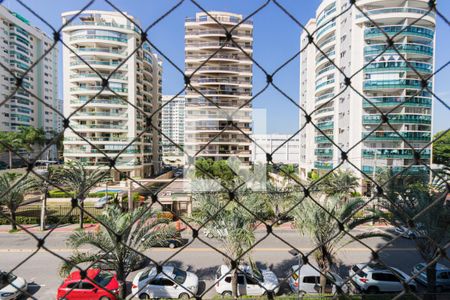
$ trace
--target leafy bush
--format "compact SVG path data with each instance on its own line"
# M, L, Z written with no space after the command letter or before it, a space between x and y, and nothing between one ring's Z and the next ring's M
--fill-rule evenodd
M74 192L69 192L67 193L63 191L57 190L51 190L50 192L49 190L49 194L48 198L70 198L74 197ZM89 193L87 197L98 198L105 196L106 194L113 197L118 193L114 192L107 192L109 193L103 192L96 192L92 193Z

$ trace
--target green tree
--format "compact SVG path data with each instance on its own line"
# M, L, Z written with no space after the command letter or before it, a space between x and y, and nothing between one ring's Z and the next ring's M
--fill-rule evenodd
M293 212L295 227L300 234L311 237L313 245L316 249L313 254L321 272L320 283L323 293L326 281L326 277L323 275L335 267L335 258L338 250L353 240L347 236L345 232L341 231L338 223L336 219L341 223L346 231L348 231L379 218L379 213L371 213L361 218L354 218L354 214L363 208L365 203L362 199L355 198L345 201L338 197L330 197L320 204L324 207L322 208L310 199L305 199ZM358 240L381 236L390 238L390 236L382 233L374 232L368 232L354 235Z
M6 206L9 212L11 220L12 220L11 225L13 231L17 230L16 219L16 214L17 210L22 204L24 200L26 194L33 191L37 189L37 182L33 179L27 175L24 177L19 174L15 173L5 173L0 176L0 205Z
M175 234L175 230L172 226L166 225L170 220L161 218L153 218L153 213L145 207L140 207L132 211L124 212L116 205L108 205L102 215L98 216L101 226L99 231L92 232L78 231L74 232L67 240L67 245L74 249L77 249L84 246L89 246L91 250L83 251L75 250L73 254L63 264L60 269L60 274L64 277L68 275L74 266L87 262L91 263L100 262L105 265L110 269L115 270L120 287L120 295L123 300L126 296L126 278L138 265L142 257L141 253L157 245L164 244L169 238L173 238ZM110 253L106 259L105 253ZM119 242L118 236L121 237Z
M359 185L357 177L351 172L347 170L336 170L321 180L318 185L318 189L323 193L328 196L338 195L342 195L347 196L356 191Z
M45 144L46 142L46 136L45 131L41 128L37 128L29 126L23 126L19 128L18 136L21 141L21 146L27 150L28 152L32 152L33 150L33 146L37 145L41 146Z
M432 149L433 153L433 163L440 164L442 164L446 166L450 166L450 129L445 130L447 131L441 131L435 134L433 138L434 142L433 143Z
M97 184L107 173L99 168L92 170L88 170L81 162L77 161L68 161L62 168L58 169L55 175L55 181L61 184L69 190L74 192L74 197L78 200L80 207L80 228L83 229L84 207L84 201L89 194L89 190Z
M427 264L426 270L428 283L426 299L436 299L436 279L436 261L440 254L440 249L445 247L450 241L450 206L446 198L448 192L448 186L442 184L440 179L431 180L434 184L430 185L423 180L417 180L417 178L405 178L406 184L398 184L399 179L396 182L388 184L385 189L386 198L381 200L380 206L388 212L385 217L393 226L405 226L418 231L420 238L415 238L414 241L418 251Z
M232 261L235 260L238 266L247 259L251 262L250 253L247 252L253 245L255 241L254 231L257 223L255 216L260 217L266 213L263 202L257 193L253 193L249 191L241 191L236 194L234 200L230 201L229 194L227 193L212 192L198 193L193 194L193 201L196 205L196 211L192 218L195 223L202 225L205 223L204 228L211 236L222 244L225 250L224 251L229 257L224 258L226 264L231 268ZM232 295L237 298L237 269L231 270L232 280ZM236 201L242 203L249 211L240 206ZM251 211L254 215L248 212Z
M12 169L13 165L12 159L13 157L13 152L20 150L22 147L22 141L19 136L17 132L9 131L11 132L0 132L0 141L2 141L2 143L0 143L0 152L5 152L7 151L9 155L9 168Z

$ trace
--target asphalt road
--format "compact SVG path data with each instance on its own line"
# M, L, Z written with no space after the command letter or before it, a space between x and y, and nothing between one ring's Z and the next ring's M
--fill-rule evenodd
M61 264L61 259L43 249L36 252L37 241L25 234L18 234L0 233L0 270L12 271L17 275L25 278L30 284L29 292L37 299L55 299L57 287L61 284L62 279L58 274L58 268ZM223 263L224 256L199 240L195 240L183 249L176 249L156 248L145 252L150 258L161 263L167 261L197 274L201 281L200 292L204 292L207 299L215 295L214 285L214 274L219 265ZM297 261L288 252L292 245L306 252L311 251L311 243L307 238L298 236L295 231L287 230L278 230L274 233L287 242L282 241L274 236L265 237L265 233L257 232L257 241L261 240L255 247L252 253L253 259L263 266L269 267L276 273L279 278L286 278L289 268ZM380 257L385 263L409 273L413 265L422 261L414 246L413 242L402 238L397 240L391 245L380 252ZM367 262L371 256L370 250L355 241L339 251L340 274L345 277L348 273L348 266L361 262ZM66 247L65 240L69 233L55 232L46 239L45 246L62 257L70 256L71 250ZM366 241L369 246L376 249L385 244L385 240L377 238ZM207 242L217 247L221 246L214 240L200 236ZM131 282L136 272L133 272L127 279ZM285 283L282 287L281 292L288 292ZM39 234L40 238L44 234Z

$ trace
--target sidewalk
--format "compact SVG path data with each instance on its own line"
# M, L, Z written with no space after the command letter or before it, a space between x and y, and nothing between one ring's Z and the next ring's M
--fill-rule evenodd
M54 229L53 232L73 232L79 228L79 224L66 224ZM273 231L290 231L295 230L291 222L287 222L280 225L273 225ZM377 224L375 225L363 225L358 228L364 229L387 228L391 225L381 224ZM44 231L40 231L39 225L21 225L29 231L33 233L40 233ZM88 231L92 231L96 230L99 226L99 224L84 224L84 230ZM0 225L0 233L8 233L11 229L11 225ZM263 224L259 224L256 229L257 232L266 231L266 226ZM19 228L19 231L13 234L27 233L27 232ZM188 227L184 227L181 231L190 231ZM43 232L47 232L53 227L46 227L49 229ZM272 224L269 220L266 224Z
M58 226L60 227L54 229L53 232L72 232L78 229L79 228L79 224L65 224L65 225ZM38 233L47 232L53 228L50 226L47 227L47 230L43 231L41 231L39 225L34 224L36 225L20 225L25 228L30 232L34 233ZM84 226L84 230L89 231L93 231L97 229L98 228L98 224L85 224ZM11 226L9 225L0 225L0 233L7 233L11 230ZM27 234L27 232L19 227L18 228L18 232L12 233L15 234L20 234L22 233Z

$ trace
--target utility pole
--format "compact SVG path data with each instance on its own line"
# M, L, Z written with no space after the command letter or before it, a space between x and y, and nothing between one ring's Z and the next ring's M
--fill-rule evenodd
M375 180L376 173L377 157L377 149L375 149L374 160L372 174L372 180ZM376 206L376 201L378 201L378 195L376 195L377 191L374 185L373 188L372 188L374 196L375 196L372 202L372 207L375 212ZM372 219L372 225L375 225L375 221L376 220Z
M45 180L43 184L44 186L44 192L42 196L41 194L41 201L42 201L41 205L40 224L40 230L43 231L46 229L45 219L46 215L47 198L48 190L48 184L47 180ZM47 164L46 166L46 170L42 173L42 177L45 177L43 178L48 179L49 177L49 165Z
M128 197L128 210L130 213L133 209L133 204L132 193L133 185L133 181L129 180Z

